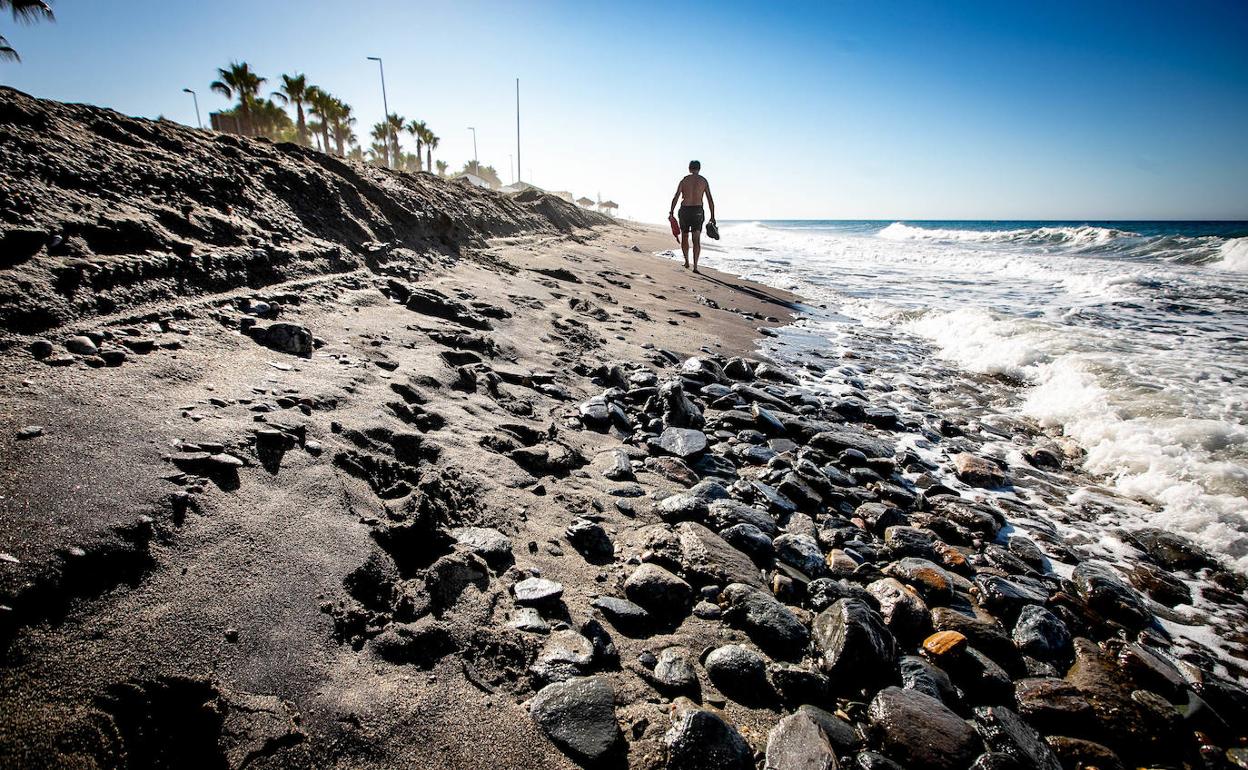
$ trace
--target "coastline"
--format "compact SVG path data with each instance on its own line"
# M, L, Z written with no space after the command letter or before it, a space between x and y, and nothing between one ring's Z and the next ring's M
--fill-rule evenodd
M1243 748L1248 695L1215 673L1219 662L1168 656L1166 631L1153 619L1176 571L1199 572L1241 612L1243 586L1189 543L1160 534L1140 548L1158 592L1150 598L1061 538L1039 542L1021 534L1027 506L995 489L1033 485L1056 494L1073 457L1028 424L941 424L873 404L891 340L812 358L784 331L800 298L708 268L698 277L655 255L672 245L659 228L603 224L466 242L457 254L397 251L353 269L151 303L43 331L65 366L29 354L36 336L12 334L2 367L4 603L11 607L0 676L0 757L19 766L166 752L207 752L227 766L481 767L566 767L580 765L689 768L806 761L880 767L967 767L982 755L1036 767L1182 762ZM63 350L80 333L127 354L118 364ZM981 453L986 437L1005 438L1032 452L1025 465ZM843 368L856 393L814 392L805 379ZM1056 575L1051 555L1088 564ZM455 200L447 182L414 183ZM551 221L559 207L535 200Z

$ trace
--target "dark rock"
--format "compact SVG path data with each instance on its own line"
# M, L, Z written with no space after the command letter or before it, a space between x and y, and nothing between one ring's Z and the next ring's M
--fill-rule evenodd
M1064 661L1070 657L1072 640L1070 632L1062 621L1045 607L1034 604L1023 608L1018 617L1012 636L1016 645L1023 653L1044 661Z
M707 440L705 435L702 431L688 428L668 427L663 432L655 443L665 452L683 458L692 457L704 451L707 445Z
M829 696L830 682L827 676L804 665L794 665L783 663L772 663L767 666L767 676L773 690L787 703L818 703L825 702Z
M908 770L897 763L881 754L871 751L859 752L854 758L853 763L854 770Z
M529 670L534 679L540 683L566 681L582 675L590 669L594 662L594 646L591 640L581 634L569 629L562 629L553 633L545 642Z
M1048 592L1043 590L1026 585L1019 581L988 574L981 574L976 577L975 584L981 606L993 614L1010 618L1016 617L1023 608L1029 605L1042 605L1048 598Z
M691 604L693 592L689 584L669 571L655 564L643 563L626 579L623 587L627 596L634 602L657 616L671 618L683 616Z
M483 559L470 552L448 554L437 559L426 571L425 582L431 600L438 608L448 608L455 605L464 591L473 586L478 590L484 590L488 584L489 577L487 564Z
M1216 567L1218 562L1206 551L1180 535L1164 530L1153 528L1147 528L1127 533L1130 540L1148 555L1157 564L1165 569L1176 570L1194 570Z
M756 564L763 565L768 564L774 556L773 541L753 524L741 523L724 529L720 534L726 542L735 548L747 554Z
M70 338L65 341L65 346L68 351L77 355L88 356L96 355L98 348L96 343L90 337L83 335L79 335Z
M1160 604L1170 607L1192 603L1192 595L1190 587L1171 572L1155 565L1144 563L1130 565L1129 579L1132 585Z
M513 586L513 591L517 603L524 605L538 606L556 603L562 596L564 589L560 583L542 578L532 577L520 581Z
M895 452L894 446L888 442L851 427L828 426L828 429L814 435L809 442L811 447L835 456L847 449L857 450L867 457L892 457Z
M938 540L934 534L926 530L908 526L890 526L885 531L884 542L895 559L906 557L913 557L931 560L937 558L936 547Z
M926 605L916 591L904 585L894 578L886 578L870 583L865 589L876 600L880 607L879 611L889 629L896 638L913 642L925 637L930 630L930 614Z
M868 709L868 719L886 754L910 770L964 770L980 752L981 742L973 728L964 720L936 699L917 691L888 687L876 694Z
M540 690L530 703L530 714L548 737L562 750L578 761L589 764L602 761L620 741L620 731L615 718L614 693L607 677L595 676L550 684Z
M798 711L811 717L819 726L834 749L839 754L846 754L860 749L863 744L863 737L851 723L817 706L805 704L799 707Z
M672 522L703 519L708 514L708 505L704 499L688 493L680 493L664 498L656 507L657 514L665 521Z
M572 521L565 530L565 536L575 549L590 563L600 564L610 562L614 557L614 545L610 537L600 523L586 519L579 518Z
M954 591L954 579L946 570L930 560L913 557L907 557L891 563L883 569L884 574L895 578L917 590L928 604L941 604L948 601Z
M1034 768L1038 770L1063 770L1060 762L1040 734L1009 709L1001 706L975 708L975 726L988 750L995 753L1003 754L1013 759L1023 768Z
M902 656L898 666L903 688L919 691L941 701L952 708L957 708L960 704L960 698L956 689L946 672L917 656Z
M696 583L712 583L720 585L732 583L743 583L762 588L763 582L758 569L747 556L709 529L698 523L686 521L678 525L676 529L680 548L680 568L686 578Z
M687 649L679 647L669 647L659 652L653 671L654 684L665 692L696 693L699 689L699 681L693 660Z
M705 420L700 409L687 397L680 380L671 380L660 386L659 396L663 406L663 424L668 427L674 427L700 429L704 426Z
M720 530L742 523L751 525L770 537L775 536L778 530L774 518L768 513L744 504L731 500L711 502L707 510L707 522L711 527Z
M30 344L28 349L33 357L40 360L44 359L52 355L54 351L54 346L49 340L43 339L36 339Z
M514 560L510 539L496 529L479 527L466 527L452 531L452 537L460 544L483 558L492 568L499 569L507 566Z
M296 324L282 322L268 325L267 327L253 327L249 332L257 342L267 347L280 352L301 356L310 356L314 348L313 334L304 326Z
M1066 736L1050 736L1045 739L1066 770L1082 770L1086 768L1096 768L1096 770L1125 770L1125 767L1118 755L1106 746L1092 741Z
M628 600L616 597L604 596L593 600L592 606L602 611L611 622L619 628L634 630L648 625L651 620L650 614L642 607Z
M823 576L827 571L822 552L815 538L808 535L786 533L776 538L773 543L777 560L792 566L810 578L817 578Z
M1050 677L1030 677L1017 680L1015 684L1015 698L1019 712L1031 725L1048 734L1087 735L1096 733L1096 718L1089 703L1074 685L1062 679Z
M793 501L773 487L755 479L750 484L770 510L780 514L787 514L795 512L797 508Z
M578 407L579 415L583 424L591 430L602 432L609 430L611 423L610 411L605 397L599 395L582 402Z
M832 677L834 684L876 684L895 679L896 643L882 618L864 602L857 599L849 598L839 600L816 617L812 627L815 650L821 657L822 668Z
M678 458L674 457L651 457L646 460L646 466L668 479L686 486L693 486L699 481L699 477L688 465Z
M685 712L677 718L674 725L665 735L663 741L666 752L666 770L754 770L755 766L751 749L738 731L713 712L699 709L694 709Z
M769 733L763 770L837 770L838 765L835 753L828 739L816 721L807 713L799 711L781 719Z
M742 645L731 644L716 648L708 654L704 662L704 666L710 679L720 691L738 701L749 703L758 701L763 693L767 692L768 685L765 660L755 651Z
M621 449L614 449L601 453L598 465L599 471L605 478L616 481L627 481L634 479L634 473L632 469L630 458L627 452Z
M724 370L725 375L732 379L740 381L750 381L754 379L754 374L753 369L750 363L744 359L739 357L735 357L730 359L725 363Z
M1107 565L1091 561L1085 561L1076 566L1072 576L1079 594L1093 610L1130 628L1140 628L1151 622L1152 616L1144 602L1135 591L1131 588Z
M938 607L933 609L931 614L933 627L936 631L955 631L965 636L972 647L986 654L1009 671L1021 673L1024 669L1019 651L1006 631L999 623L990 618L974 616L946 607Z
M762 649L778 657L787 657L802 649L809 639L809 631L788 609L770 594L758 588L737 582L726 587L722 595L727 606L723 616L727 623L744 631Z

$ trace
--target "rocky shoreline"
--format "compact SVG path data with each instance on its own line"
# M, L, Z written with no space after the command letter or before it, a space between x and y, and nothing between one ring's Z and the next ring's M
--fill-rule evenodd
M237 201L199 200L191 220L240 222L262 242L273 211L294 210L289 259L260 274L193 249L187 257L106 215L90 233L63 225L73 209L4 207L4 239L28 244L20 259L6 257L0 429L0 586L4 608L0 704L0 765L19 767L354 767L931 768L1248 767L1248 697L1233 662L1175 638L1176 607L1198 605L1233 631L1246 616L1244 579L1175 534L1137 529L1129 559L1115 561L1037 524L1041 498L1061 496L1077 450L1023 423L956 417L946 392L889 378L905 365L885 338L813 357L784 326L803 310L795 297L712 271L696 277L653 255L671 242L655 231L582 219L550 199L520 200L339 164L363 181L307 196L273 178L321 178L300 150L232 139L234 151L200 149L249 186ZM211 136L160 124L92 113L96 159L117 170L146 158L157 189L174 191L202 169L159 143L198 147ZM5 177L9 199L82 199L94 216L123 208L159 236L158 205L108 181L75 192L60 172ZM0 129L59 125L77 108L6 95ZM18 155L28 170L55 168L59 152L87 153L83 140L49 147L30 137ZM493 227L442 240L420 230L420 222L453 220L488 211ZM344 193L372 201L350 228L323 229ZM82 290L56 277L104 267L113 278ZM56 294L54 315L31 314L42 291ZM301 244L314 242L341 256L319 263ZM180 291L184 271L216 275ZM159 162L126 148L142 135Z

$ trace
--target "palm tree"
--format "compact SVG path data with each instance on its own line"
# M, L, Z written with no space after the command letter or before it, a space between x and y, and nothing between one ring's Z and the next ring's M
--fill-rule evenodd
M369 149L372 162L384 161L386 167L390 166L389 125L385 120L374 124L369 135L373 140Z
M24 23L32 23L38 20L55 21L53 12L47 2L40 0L0 0L0 12L7 8L10 12L15 22ZM4 37L0 35L0 61L7 60L20 62L20 57Z
M390 137L391 147L390 154L394 161L394 168L399 167L399 161L401 157L401 147L399 141L399 133L404 130L405 119L396 113L392 113L387 116L386 122L390 130Z
M335 107L331 129L337 148L337 154L341 157L345 157L345 145L354 143L356 138L350 127L356 122L356 118L351 115L351 107L340 100L335 99Z
M229 98L239 98L239 114L242 119L241 134L251 135L253 131L252 122L252 108L261 87L267 80L253 72L247 63L232 62L229 67L218 70L219 79L211 84L210 89Z
M338 101L326 91L317 86L310 86L307 97L311 113L319 119L319 138L322 151L328 154L330 150L329 132Z
M431 130L426 130L426 134L424 138L426 150L427 160L426 169L432 172L434 168L432 158L432 151L437 148L440 138L434 134Z
M491 185L492 188L497 189L502 184L495 169L490 165L482 166L476 161L467 161L459 174L472 174L481 178Z
M323 124L318 120L312 120L308 122L308 129L311 136L315 138L315 146L318 151L328 152L327 148L323 147L321 143L321 138L323 131Z
M448 167L448 162L439 159L436 163L437 174L445 178Z
M299 144L305 146L309 144L305 118L304 105L308 100L309 86L305 74L281 75L282 86L272 95L284 104L294 103L296 110L296 120L297 140Z
M425 137L428 133L427 127L424 121L411 120L404 129L416 139L416 159L417 171L422 170L421 164L422 160L422 147Z

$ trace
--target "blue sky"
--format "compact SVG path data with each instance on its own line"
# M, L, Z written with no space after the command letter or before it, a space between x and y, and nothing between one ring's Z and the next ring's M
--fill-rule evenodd
M391 110L425 120L442 139L437 156L458 167L473 155L469 124L478 128L480 158L510 180L508 155L515 152L514 78L521 78L523 178L549 188L615 199L627 216L659 222L689 158L700 158L724 218L1248 219L1248 2L867 2L772 3L398 2L247 1L187 2L56 0L57 23L15 27L6 16L0 28L25 61L0 64L0 82L40 96L105 105L127 113L194 122L187 86L198 89L204 113L227 103L207 90L217 67L241 58L275 82L282 72L300 71L354 106L362 133L383 114L375 64L366 55L384 56Z

